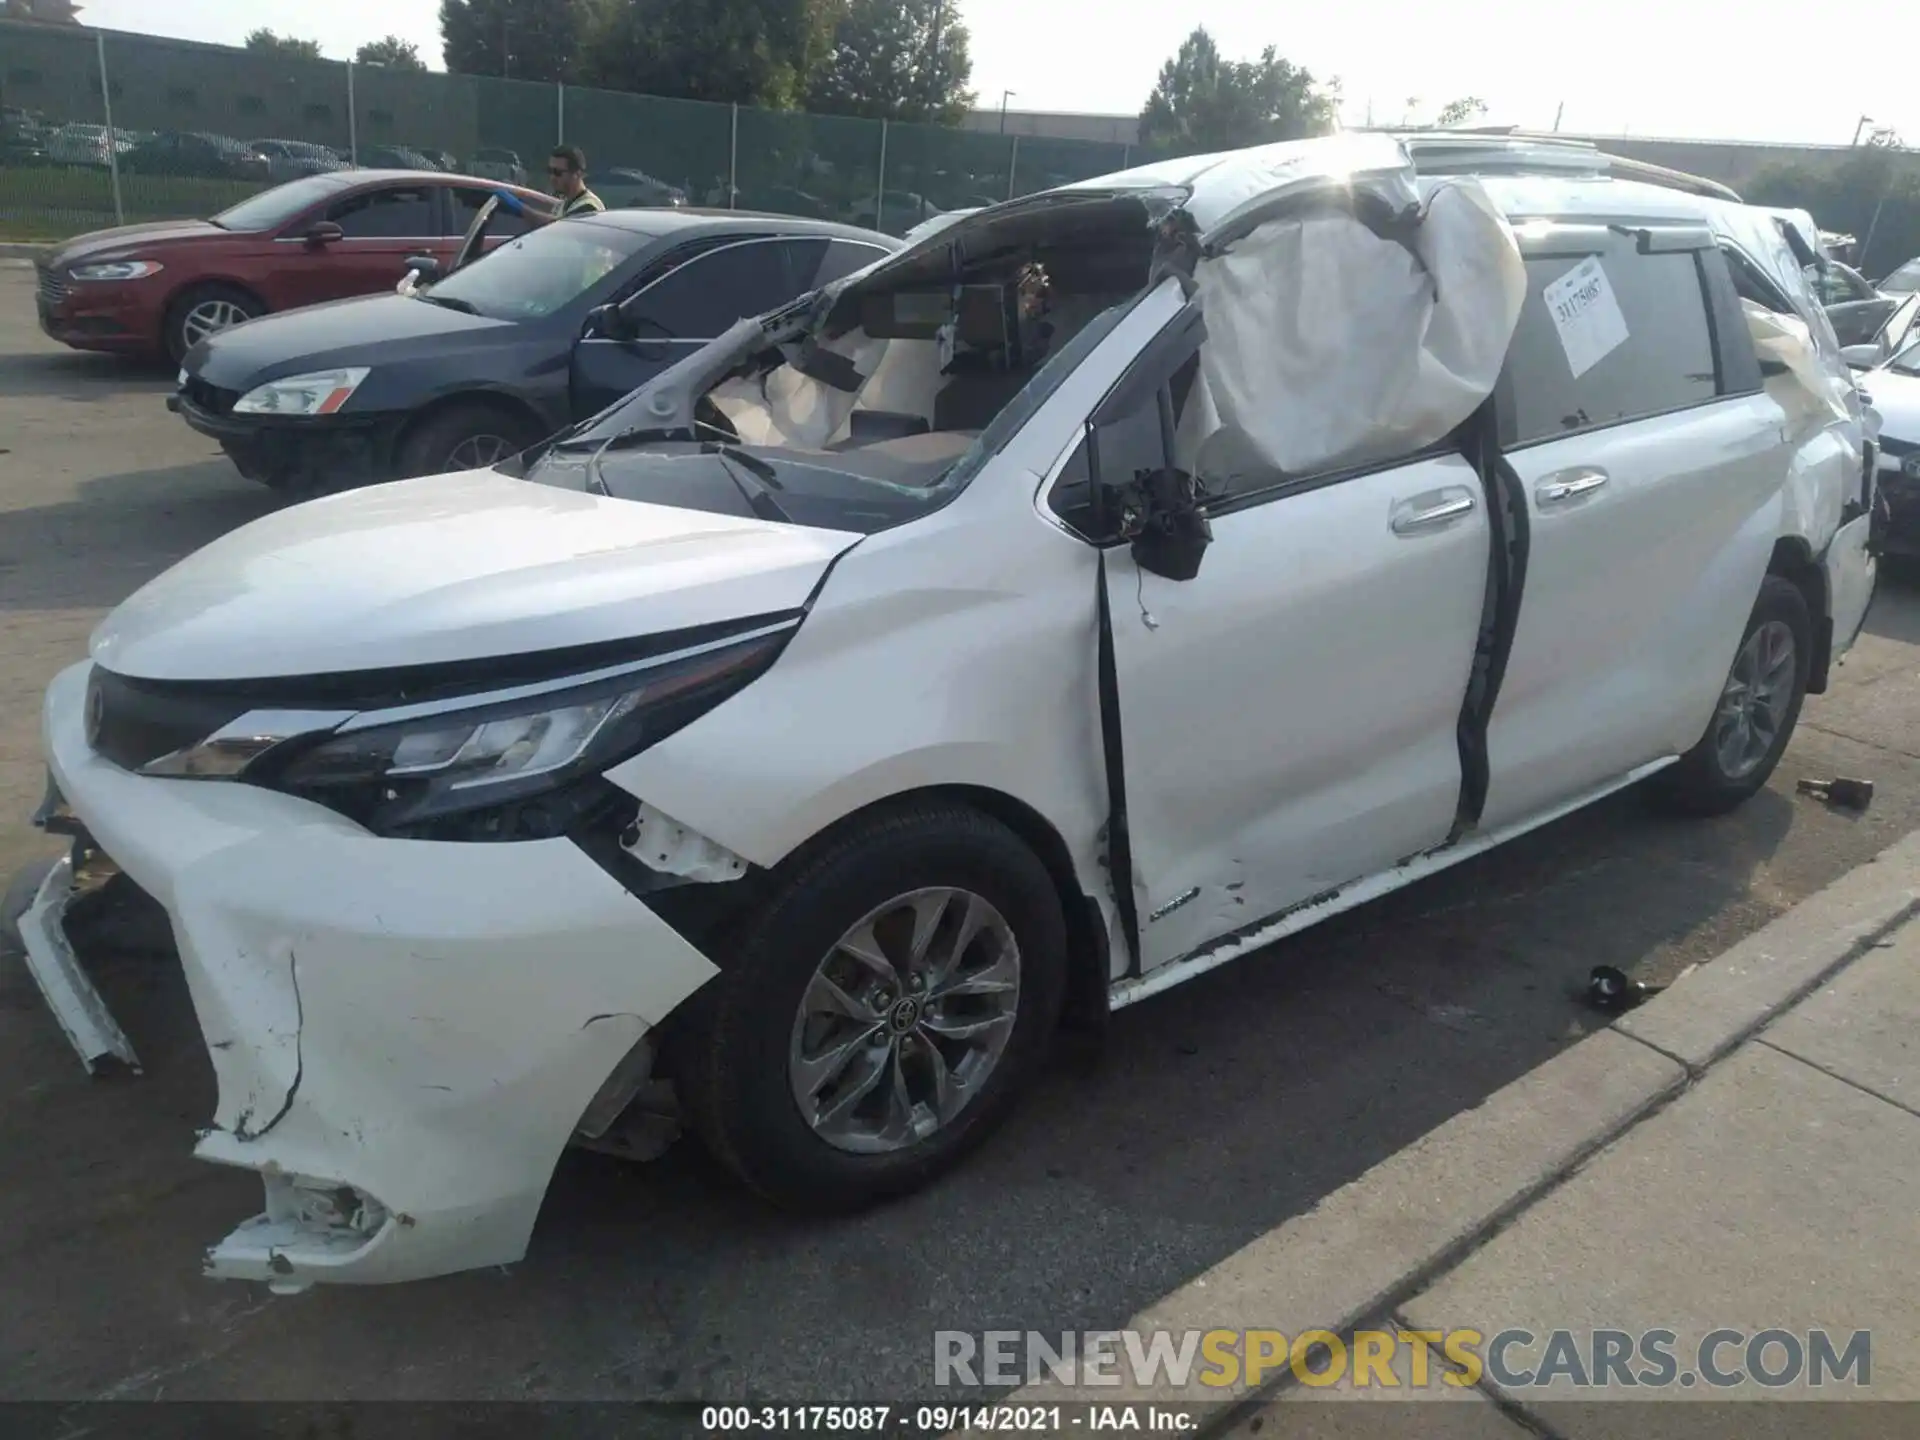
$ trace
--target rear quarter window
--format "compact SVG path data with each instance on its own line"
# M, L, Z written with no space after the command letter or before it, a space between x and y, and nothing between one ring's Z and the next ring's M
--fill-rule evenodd
M1699 262L1693 252L1640 254L1625 241L1596 253L1535 254L1527 258L1528 290L1499 387L1504 444L1524 444L1706 403L1720 394L1713 330ZM1559 298L1573 273L1588 260L1597 263L1603 284L1571 321L1557 317L1548 296ZM1598 303L1599 315L1585 313Z

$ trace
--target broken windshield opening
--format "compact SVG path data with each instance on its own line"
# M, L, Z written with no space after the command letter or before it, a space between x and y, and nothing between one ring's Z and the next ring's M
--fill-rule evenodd
M527 474L541 481L550 465L570 474L581 452L600 452L594 484L617 497L640 499L666 473L647 455L693 442L772 465L784 486L869 496L846 528L901 522L945 504L1006 444L1147 287L1156 242L1148 211L1136 198L1099 197L960 236L955 243L912 253L798 308L740 328L560 441ZM781 490L779 508L793 513L806 499Z

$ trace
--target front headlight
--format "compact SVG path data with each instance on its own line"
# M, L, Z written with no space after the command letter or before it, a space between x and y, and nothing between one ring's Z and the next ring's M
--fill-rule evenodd
M340 369L295 376L263 384L246 393L234 406L234 413L301 416L330 415L339 410L371 372L368 367L349 367Z
M139 260L123 260L78 265L71 268L69 274L73 280L85 282L128 281L145 278L160 272L164 267L158 262Z
M143 773L179 778L239 780L292 794L331 808L377 833L423 835L449 839L516 839L564 832L572 812L561 797L583 782L683 727L765 672L798 623L789 619L737 636L569 679L349 715L256 711L192 747L144 766Z

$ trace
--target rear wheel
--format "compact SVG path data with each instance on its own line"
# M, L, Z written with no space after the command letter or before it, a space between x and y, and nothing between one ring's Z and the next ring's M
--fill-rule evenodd
M948 1168L999 1123L1037 1069L1058 1021L1065 981L1066 930L1058 898L1047 870L1022 841L998 822L959 804L936 802L903 807L859 826L802 862L736 934L718 940L722 971L698 997L679 1040L676 1078L693 1127L716 1157L776 1204L812 1211L847 1210L913 1190Z
M541 438L524 417L501 405L482 401L465 402L435 413L412 427L403 438L398 453L399 473L408 477L487 468L518 454Z
M169 308L164 327L164 338L170 358L178 365L193 346L212 335L265 313L266 307L251 294L232 286L210 284L191 288L176 299Z
M1705 735L1682 759L1655 778L1654 794L1671 809L1694 815L1719 815L1735 808L1764 786L1789 741L1804 699L1813 650L1812 620L1800 588L1779 575L1766 576Z

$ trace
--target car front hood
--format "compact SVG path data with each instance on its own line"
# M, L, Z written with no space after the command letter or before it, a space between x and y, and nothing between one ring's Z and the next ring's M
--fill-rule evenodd
M52 249L49 261L51 268L61 268L120 255L130 255L154 246L176 242L197 240L229 233L204 220L153 222L106 229L87 233L73 238Z
M137 591L101 622L90 642L94 662L119 674L162 681L286 678L521 655L651 635L802 608L835 558L858 541L858 535L601 497L476 471L372 486L285 509L243 526L191 555Z
M478 339L511 339L523 331L518 323L478 316L416 298L391 294L347 299L259 318L208 338L188 354L186 369L213 385L243 392L261 383L291 375L345 364L372 364L409 358L413 350L433 351Z

